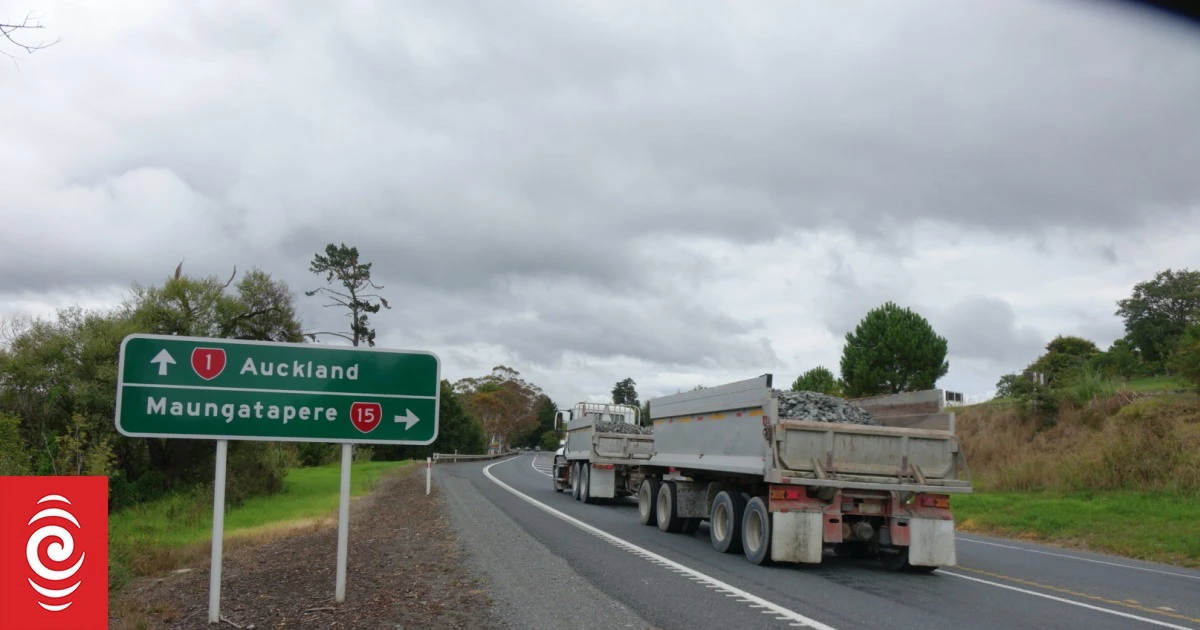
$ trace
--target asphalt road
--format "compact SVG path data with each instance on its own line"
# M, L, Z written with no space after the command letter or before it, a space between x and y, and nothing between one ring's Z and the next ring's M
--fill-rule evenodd
M875 562L827 556L819 567L755 566L739 555L717 553L710 545L707 524L693 535L667 534L638 522L635 500L588 506L552 489L549 477L550 453L532 453L488 463L438 464L433 474L452 507L456 527L472 545L472 561L501 587L495 592L514 627L566 627L563 623L591 628L779 628L1002 629L1022 628L1095 630L1166 627L1200 630L1200 572L1173 567L1005 540L959 534L958 566L923 575L886 571ZM484 544L499 539L520 540L512 544Z

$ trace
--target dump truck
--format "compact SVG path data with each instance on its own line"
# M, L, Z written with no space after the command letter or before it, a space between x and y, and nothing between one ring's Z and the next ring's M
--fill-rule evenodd
M566 443L556 452L552 469L552 481L555 491L560 492L570 489L573 498L590 504L595 499L629 497L637 492L641 477L630 477L637 472L637 464L650 458L654 436L642 434L643 430L640 426L640 407L630 405L580 402L568 411L560 411L556 416L556 429L566 424Z
M587 431L588 423L601 416L587 413L569 421L566 454L555 468L555 490L571 487L577 499L636 491L639 520L667 532L695 533L703 521L708 521L711 544L719 552L743 554L751 563L820 563L827 549L841 556L878 558L885 567L895 570L928 571L957 564L950 496L972 492L967 464L954 431L955 414L944 410L945 396L937 389L839 401L842 409L870 414L867 420L822 421L787 402L789 394L773 390L771 373L760 377L650 400L653 436L629 436Z

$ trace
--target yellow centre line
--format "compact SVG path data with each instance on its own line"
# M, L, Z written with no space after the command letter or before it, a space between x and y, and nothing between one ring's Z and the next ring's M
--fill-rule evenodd
M959 570L1017 583L1059 593L1114 605L1194 623L1200 624L1200 618L1194 618L1179 614L1147 607L1134 603L1128 603L1136 600L1121 601L1044 584L1028 580L1017 578L982 570L965 567L960 565L953 568Z

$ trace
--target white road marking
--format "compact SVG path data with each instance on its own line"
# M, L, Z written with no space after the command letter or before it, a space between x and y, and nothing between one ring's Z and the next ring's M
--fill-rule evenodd
M935 573L951 576L1018 592L1097 611L1148 623L1178 630L1192 630L1191 628L1115 610L1108 609L1055 596L1000 583L939 569Z
M536 464L539 456L535 455L531 460L531 466L535 471L548 476L553 476L552 473L538 468Z
M629 552L679 573L694 577L718 589L729 596L739 597L767 608L781 619L800 623L814 630L836 630L830 626L762 598L626 541L555 509L522 493L492 475L490 469L505 462L500 460L483 468L483 474L499 486L532 505L556 517Z
M1005 548L1039 554L1071 559L1123 568L1143 571L1178 577L1200 580L1200 575L1192 575L1161 570L1119 563L1086 558L1067 554L1050 552L974 539L958 536L959 541Z

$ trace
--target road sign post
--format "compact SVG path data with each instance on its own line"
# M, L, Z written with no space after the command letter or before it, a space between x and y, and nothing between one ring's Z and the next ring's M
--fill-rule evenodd
M123 340L120 350L115 418L116 430L129 437L213 439L218 441L217 469L215 474L213 539L209 623L219 623L219 600L224 498L225 454L228 440L325 442L343 444L335 600L344 600L348 528L351 449L353 444L429 445L436 440L439 428L440 394L440 359L432 352L191 337L133 334Z

